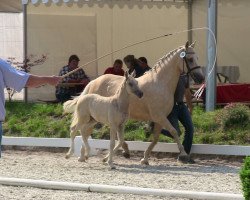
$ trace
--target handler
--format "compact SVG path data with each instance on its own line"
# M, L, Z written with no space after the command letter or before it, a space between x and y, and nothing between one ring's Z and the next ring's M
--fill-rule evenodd
M187 75L182 74L179 79L176 90L174 96L174 104L173 108L171 112L167 117L169 121L172 125L177 131L179 136L181 135L181 131L178 122L180 121L183 126L185 130L184 140L183 141L182 145L183 145L186 152L189 156L188 159L182 157L178 157L178 161L185 163L193 164L196 162L190 157L191 147L192 149L193 137L194 129L191 114L192 116L192 108L193 110L192 101L192 95L190 91L189 84L189 80L187 76ZM162 129L161 133L166 136L173 138L173 137L168 130ZM185 97L187 105L183 102L184 97Z
M3 135L2 128L2 122L4 121L5 117L5 105L4 88L9 87L14 89L19 92L25 87L36 87L40 86L44 84L49 84L54 86L61 82L62 78L58 76L38 76L26 73L22 71L17 70L4 60L0 59L0 159L1 157L1 149L2 133Z

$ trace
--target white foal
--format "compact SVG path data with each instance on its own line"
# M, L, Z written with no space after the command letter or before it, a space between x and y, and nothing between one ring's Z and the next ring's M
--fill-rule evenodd
M108 161L108 163L111 169L115 168L113 164L113 158L112 160L114 154L124 142L124 134L123 134L125 122L126 122L128 118L129 102L129 96L133 94L140 98L143 96L143 92L139 89L137 80L135 80L133 76L125 72L125 78L116 94L110 97L104 97L97 94L93 94L81 95L78 100L71 125L71 146L66 156L67 159L73 154L74 150L74 141L77 131L80 130L84 144L81 149L81 155L78 161L84 161L89 157L90 147L88 143L88 137L91 135L93 127L98 121L104 124L108 124L110 127L110 151L108 155L104 158L104 161ZM115 147L116 134L118 137L118 143Z

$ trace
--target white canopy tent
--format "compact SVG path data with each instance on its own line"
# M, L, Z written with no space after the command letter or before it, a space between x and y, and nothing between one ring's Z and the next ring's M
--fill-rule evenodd
M50 0L52 1L46 0L29 0L31 1L26 0L22 0L24 14L24 52L25 58L27 55L27 49L29 48L27 42L27 14L26 5L29 3L35 4L42 3L46 4L50 3L55 3L55 4L64 2L65 3L69 3L80 2L77 0L62 0L64 1L56 0ZM188 12L187 16L185 16L189 18L187 25L190 26L187 28L191 28L192 24L191 17L192 17L192 13L190 12ZM56 33L51 37L51 30L50 32L47 36L47 40L53 43ZM31 20L34 19L37 21L40 21L39 25L40 24L44 22L38 20L42 17L41 16L33 15ZM188 10L191 10L192 6L192 4L191 6L192 1L187 1L188 3ZM53 21L58 16L51 16L49 20L48 18L48 21ZM192 39L192 35L191 32L188 32L188 38L189 40ZM95 75L95 77L98 76L98 66L96 66ZM12 5L16 2L14 0L11 5L13 8L13 6L17 7L19 5ZM87 45L92 46L91 43L86 43L85 41L84 45L89 46ZM54 22L59 23L61 17L59 17L57 21ZM42 28L37 28L39 29L33 29L33 33L35 30L39 30ZM93 70L89 70L89 72L93 74ZM43 14L43 19L48 17L44 15ZM93 55L95 56L90 58L92 59L95 57L97 57L97 55ZM162 2L157 0L157 1L154 2L162 3ZM77 20L75 18L73 19L72 17L72 21L73 21ZM34 34L39 35L39 31ZM116 49L112 48L110 50L112 51ZM91 49L90 51L95 51L95 49ZM53 54L56 54L58 52L53 52ZM74 29L74 27L71 27L71 29ZM41 46L41 43L39 43L39 46ZM182 2L187 2L185 1L179 1ZM64 21L67 20L65 17ZM87 59L88 59L88 57L84 58ZM34 41L31 43L35 43ZM57 44L55 43L57 46L58 44L57 42ZM147 2L149 1L144 1ZM87 23L89 22L84 22ZM92 34L94 33L93 31Z
M150 26L157 20L155 27L162 29L158 33L168 33L177 30L183 30L192 27L196 27L207 26L208 16L208 6L214 3L218 3L218 23L220 28L218 34L219 39L218 48L218 65L222 66L231 65L240 66L240 82L249 82L249 73L247 57L247 47L246 42L249 34L250 26L244 23L249 16L248 10L250 2L247 0L241 0L237 1L231 0L226 1L220 0L214 1L198 0L161 0L163 1L155 0L127 1L121 0L116 1L94 0L26 0L1 0L0 5L0 10L16 12L22 10L22 3L28 7L28 20L35 15L45 16L47 14L51 15L55 14L60 15L71 12L75 15L82 15L91 11L96 13L97 26L97 36L96 45L102 46L96 52L97 57L127 44L134 41L135 35L130 36L129 29L125 33L118 30L123 26L127 26L128 22L124 20L120 21L127 12L131 17L130 23L143 23L148 29L142 26L140 27L147 37L154 36L151 32ZM186 35L181 38L172 38L168 40L165 49L167 51L178 45L187 38L190 40L197 40L197 51L199 55L199 61L201 65L207 66L207 56L208 48L205 30L203 33L194 32L188 36ZM146 47L139 46L135 52L139 50L145 55L149 55L150 65L154 64L154 61L162 54L152 49L150 45ZM115 55L109 59L105 59L102 63L98 62L98 76L103 72L103 67L107 67L117 57ZM105 17L101 12L102 8L106 14L111 13L109 20L104 23L98 21L98 17ZM158 12L168 13L164 25L162 17L154 19ZM145 14L135 12L139 12L146 7L147 13L152 19L148 18ZM105 33L110 31L113 27L113 30L107 38ZM164 43L155 41L159 47ZM153 11L153 7L158 7L157 12ZM99 9L95 8L95 4L99 4ZM76 11L77 9L82 9L78 14ZM176 9L177 14L170 11ZM237 37L240 31L241 37ZM123 39L127 37L127 42ZM236 40L231 40L232 36ZM29 33L32 31L28 28ZM150 50L151 54L147 54ZM30 27L30 22L27 26ZM173 18L174 15L178 17ZM132 32L135 33L134 28ZM119 2L125 2L120 4ZM122 54L117 56L123 56ZM110 39L112 36L113 40Z
M26 43L27 55L32 54L40 54L49 52L49 58L43 66L35 68L31 73L39 73L56 74L65 63L72 51L80 57L80 66L99 57L132 43L147 39L153 36L169 31L186 29L187 25L187 10L185 1L180 1L173 3L175 1L125 1L121 0L117 1L86 1L82 0L76 1L36 1L23 1L28 10L24 10L27 21ZM111 55L83 68L92 79L102 74L106 68L111 66L114 60L118 58L122 59L125 55L133 54L137 57L142 56L146 56L152 66L161 56L177 46L184 44L187 39L187 34L183 34L178 38L168 39L168 44L164 45L165 41L156 41L153 45L152 43L134 47ZM46 92L52 90L45 87L36 90L29 90L29 99L32 100L36 98L41 99L49 99L54 94ZM183 20L178 23L174 23L176 15L185 20ZM169 5L172 8L166 13ZM147 19L152 19L152 23L149 23ZM153 23L157 19L159 23ZM166 24L166 17L169 21Z

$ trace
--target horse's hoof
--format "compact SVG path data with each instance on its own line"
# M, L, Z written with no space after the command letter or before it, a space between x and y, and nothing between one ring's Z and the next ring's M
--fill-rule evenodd
M105 163L107 162L108 158L103 158L102 162Z
M78 160L80 162L85 162L87 160L84 158L79 157Z
M112 165L108 167L110 168L108 169L113 170L117 168L113 165Z
M71 158L70 157L70 155L66 154L65 157L67 159Z
M141 165L149 165L149 162L144 159L141 159Z
M127 152L123 151L122 154L125 158L129 159L130 158L130 154Z

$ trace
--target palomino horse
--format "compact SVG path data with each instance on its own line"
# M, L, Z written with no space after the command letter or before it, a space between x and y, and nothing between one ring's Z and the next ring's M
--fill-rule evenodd
M186 73L191 75L195 82L200 83L204 80L201 69L197 66L197 57L194 48L194 43L189 46L188 41L185 46L182 46L172 51L160 58L153 68L142 76L135 79L138 81L139 87L143 92L143 98L140 99L131 94L129 101L129 117L136 120L151 121L155 123L153 131L154 135L152 142L144 153L144 157L141 161L141 164L148 164L148 159L151 152L155 145L157 144L162 128L169 130L177 144L180 151L180 156L187 156L187 155L179 139L177 132L170 123L167 118L173 107L175 90L181 73ZM102 96L110 96L115 94L123 80L123 77L107 74L108 75L103 75L94 80L89 83L81 95L72 100L65 103L65 108L68 105L75 105L80 97L86 94L96 93ZM122 146L128 156L129 154L127 144L125 142Z
M74 151L74 141L77 131L81 129L81 133L85 148L82 145L81 151L81 155L78 161L84 161L88 158L89 154L90 147L88 143L88 138L92 132L89 132L97 122L99 122L110 125L110 152L104 159L106 162L108 158L108 163L111 169L115 168L114 167L112 159L114 154L121 146L124 142L124 134L123 136L125 122L126 122L128 117L129 101L129 97L130 95L141 98L143 96L143 92L139 89L138 84L134 77L130 75L126 72L122 82L119 89L117 90L116 94L110 97L104 97L97 94L89 94L80 96L77 102L76 108L74 112L73 119L71 125L71 146L66 156L66 159L70 157ZM117 135L119 141L115 148L115 139Z

